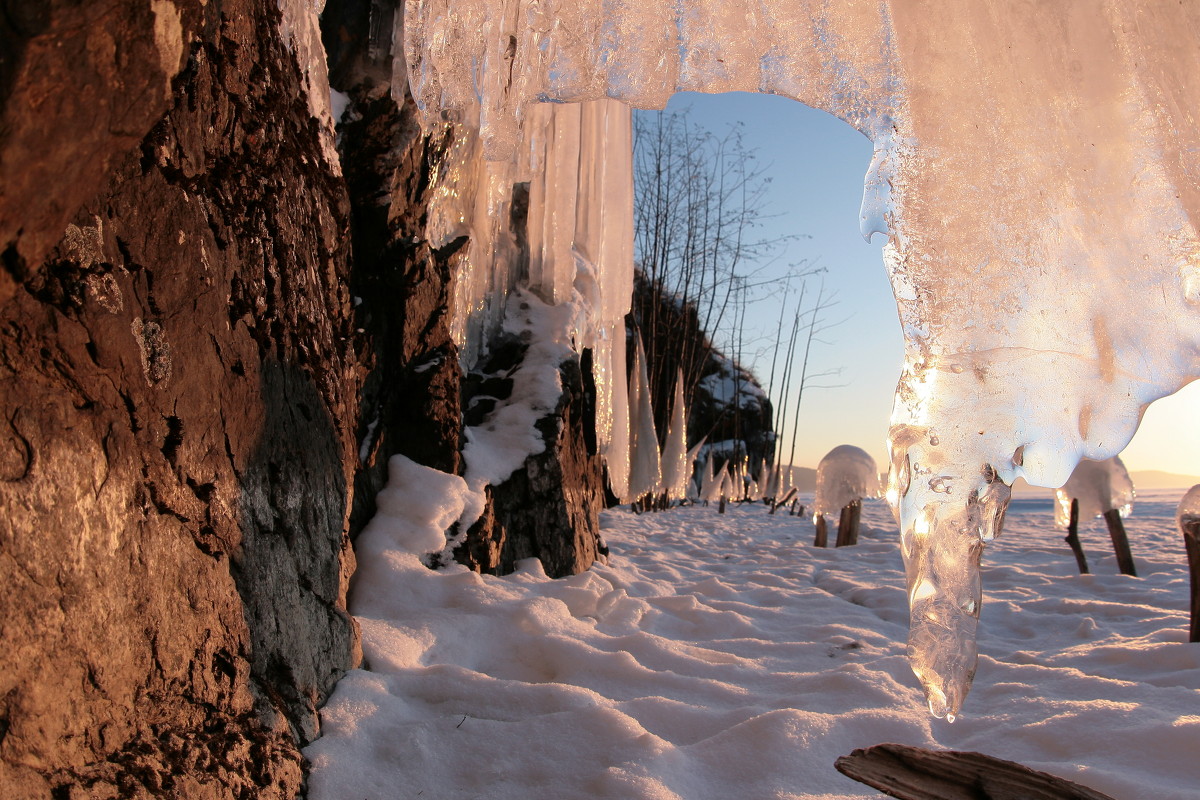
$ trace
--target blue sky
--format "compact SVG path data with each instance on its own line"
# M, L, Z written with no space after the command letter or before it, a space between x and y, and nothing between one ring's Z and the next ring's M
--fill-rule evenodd
M788 263L806 259L826 268L825 286L838 300L828 318L842 321L823 336L830 344L814 346L810 372L841 368L841 375L827 380L837 387L807 390L802 402L796 454L796 465L815 466L824 454L838 444L854 444L870 452L885 469L887 430L894 388L902 360L902 336L881 256L882 236L869 244L860 236L858 224L863 178L873 152L869 140L838 119L783 97L737 93L718 95L680 93L671 99L668 111L688 109L691 121L719 134L740 120L745 143L769 169L768 213L778 215L767 222L766 233L791 233L803 235L769 271L784 274ZM1177 395L1151 405L1136 438L1121 456L1130 470L1156 469L1200 476L1200 380ZM779 297L770 295L757 302L747 317L757 319L759 356L751 366L765 385L770 371L770 349L779 313Z

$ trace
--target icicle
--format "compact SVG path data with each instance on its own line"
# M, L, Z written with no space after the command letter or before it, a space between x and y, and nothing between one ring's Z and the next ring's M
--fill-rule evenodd
M631 429L632 436L630 482L628 500L634 500L654 491L659 485L662 477L659 446L656 435L646 359L640 336L637 339L633 374L635 381L630 393Z
M674 391L672 412L662 456L662 483L661 490L667 494L669 500L679 500L685 498L687 483L691 476L691 463L688 459L686 422L687 414L684 402L682 370L678 370Z
M695 501L701 498L702 484L698 483L700 477L696 475L696 465L699 454L705 443L705 439L703 439L687 452L685 460L685 490L687 499ZM706 458L706 465L710 462Z
M704 471L700 487L700 500L710 502L716 495L720 488L715 476L713 464L714 456L710 453L705 460Z

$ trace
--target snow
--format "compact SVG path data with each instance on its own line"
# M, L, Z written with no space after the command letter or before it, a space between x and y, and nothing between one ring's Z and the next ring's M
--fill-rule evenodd
M464 479L419 464L402 455L393 455L388 462L388 483L376 496L377 512L361 533L356 543L356 554L359 560L355 578L353 608L367 611L373 602L388 596L390 590L387 585L388 560L402 554L419 555L440 551L445 543L445 531L459 518L470 501L470 494Z
M508 0L416 0L406 4L404 35L412 91L428 122L454 114L477 121L484 153L502 161L521 151L522 125L540 102L612 98L640 107L661 107L675 90L764 92L788 96L839 117L871 138L876 151L864 183L861 230L888 235L884 254L907 343L889 439L911 593L914 669L924 678L935 714L955 713L970 687L982 546L1000 532L1009 485L1020 476L1037 486L1060 487L1082 457L1101 460L1118 454L1132 437L1145 406L1200 375L1200 237L1192 221L1200 216L1200 129L1192 117L1200 102L1200 51L1193 46L1200 10L1195 3L959 3L931 12L928 3L906 0L877 3L805 3L783 0L610 4Z
M877 497L880 492L878 470L874 459L862 449L852 445L841 445L832 449L819 463L817 471L815 500L813 506L814 521L817 515L836 519L844 507L858 500Z
M1081 523L1115 509L1119 510L1121 517L1128 517L1132 512L1135 493L1132 481L1120 458L1114 457L1100 462L1085 460L1080 462L1067 482L1056 491L1055 524L1065 529L1069 524L1072 499L1078 502L1078 519Z
M572 309L569 305L548 305L524 290L516 290L507 297L502 331L528 344L520 364L510 375L513 381L510 395L489 412L480 425L464 427L466 443L463 448L466 481L476 494L461 522L464 530L478 519L485 507L484 486L501 484L525 463L526 457L544 452L546 445L536 427L538 420L554 414L562 394L560 366L573 353L564 342L570 322Z
M507 800L788 798L792 800L860 800L882 796L834 771L833 761L857 748L884 742L980 751L1074 780L1114 797L1191 800L1200 781L1200 645L1186 644L1188 581L1181 540L1174 527L1178 491L1141 495L1138 516L1126 522L1143 578L1121 576L1110 553L1096 559L1093 575L1078 575L1071 553L1052 525L1049 498L1016 498L1009 508L1008 537L995 545L983 570L988 590L974 703L954 724L930 718L905 659L906 595L892 512L880 501L866 500L857 547L814 549L812 522L751 504L731 504L726 514L698 506L639 516L615 509L601 515L611 559L579 575L551 581L532 560L508 577L481 576L456 565L434 572L403 548L377 548L361 559L350 605L361 626L368 670L351 671L321 713L322 736L304 750L313 767L308 789L313 800L397 797ZM439 488L419 478L406 504L432 503Z

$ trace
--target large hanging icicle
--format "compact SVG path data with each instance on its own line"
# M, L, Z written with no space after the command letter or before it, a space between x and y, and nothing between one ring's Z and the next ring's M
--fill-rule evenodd
M1132 437L1145 405L1200 375L1200 123L1200 4L1109 0L1031 4L995 0L950 4L919 0L772 0L621 3L568 0L408 0L405 27L412 91L431 120L448 111L479 120L485 149L496 157L515 153L531 102L612 97L640 107L660 107L675 90L767 92L786 95L840 117L872 138L876 151L863 188L862 232L888 235L885 258L903 323L907 349L893 414L891 495L898 504L912 606L910 653L935 715L957 713L976 668L973 638L979 612L978 564L984 544L999 532L1011 482L1021 475L1035 485L1061 486L1082 456L1099 461L1117 454Z
M632 132L629 106L606 99L578 104L542 104L531 109L520 132L520 149L509 161L483 159L483 141L470 126L456 125L451 150L435 180L426 236L438 248L463 235L469 236L466 253L458 269L452 329L465 367L472 368L486 355L486 344L503 324L508 300L517 286L528 287L549 305L562 308L571 317L562 333L563 343L580 352L590 348L596 394L596 434L614 492L620 496L628 491L629 447L624 318L629 311L632 292ZM514 228L513 204L522 186L528 187L524 229ZM521 270L523 248L527 253L528 270Z

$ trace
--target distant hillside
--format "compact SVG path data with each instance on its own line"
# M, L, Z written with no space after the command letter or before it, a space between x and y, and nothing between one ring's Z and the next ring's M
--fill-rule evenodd
M1136 490L1175 489L1186 489L1200 482L1200 476L1191 476L1152 470L1131 472L1130 476ZM1027 496L1034 495L1051 496L1054 490L1029 486L1023 479L1018 479L1013 488L1014 493Z
M794 467L792 485L797 487L799 492L803 493L808 492L808 493L815 492L816 472L815 468L799 467Z
M1181 488L1186 489L1200 483L1200 476L1191 476L1151 470L1147 471L1136 471L1129 474L1136 489L1158 489Z

